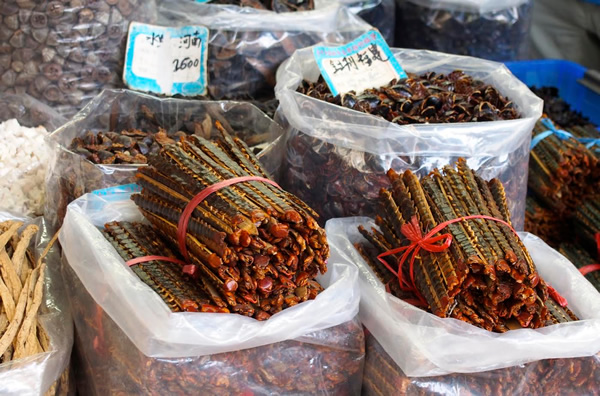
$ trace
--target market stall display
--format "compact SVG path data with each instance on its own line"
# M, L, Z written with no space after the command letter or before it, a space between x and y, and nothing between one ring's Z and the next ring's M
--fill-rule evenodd
M277 393L310 394L356 394L360 391L364 358L364 343L362 327L353 319L357 315L359 295L356 283L356 269L329 263L327 273L316 278L324 289L316 298L288 308L264 321L236 314L192 312L173 312L162 296L157 293L129 267L99 229L111 221L139 222L144 218L128 194L104 195L87 194L70 205L60 236L64 254L63 273L68 284L77 330L77 349L82 358L85 388L89 394L123 393L186 394L200 388L212 394L250 393L259 395Z
M407 48L426 49L456 54L473 56L498 61L507 61L526 57L528 35L530 30L533 0L512 0L499 2L492 0L397 0L396 46Z
M63 115L71 116L105 88L118 88L122 86L121 78L129 21L152 22L156 19L156 1L125 0L115 1L106 0L86 2L80 1L4 1L0 10L2 17L0 24L0 92L22 94L26 93L47 104Z
M2 265L0 273L0 393L4 395L66 395L69 390L69 370L68 366L72 342L72 328L58 269L59 254L53 246L54 241L45 222L41 218L36 220L16 217L5 212L0 212L0 233Z
M275 119L286 127L285 147L269 151L262 157L266 162L280 164L277 179L287 189L316 209L323 222L329 218L359 215L373 215L379 189L389 185L384 173L391 168L399 172L409 169L420 175L450 163L460 157L466 157L470 166L479 171L483 178L498 177L505 185L513 223L517 229L522 229L525 209L526 177L531 131L542 112L542 102L500 64L477 59L426 51L394 49L394 56L407 72L435 79L450 75L458 78L457 84L470 93L476 106L458 103L447 116L442 113L444 93L432 94L435 85L428 91L422 82L413 81L411 86L405 81L386 91L381 97L371 94L362 96L351 93L343 95L330 103L310 96L325 96L326 87L321 83L314 92L298 92L299 87L308 88L303 81L317 82L320 74L311 49L298 50L279 70L276 94L281 103ZM398 122L407 116L422 122L431 119L465 120L465 106L472 106L473 114L484 119L499 119L498 121L399 125L385 118L394 116L393 105L399 114ZM336 101L367 112L382 113L384 117L364 113L336 105ZM489 103L486 99L486 91L478 92L476 87L486 87ZM492 107L500 105L500 99L503 107L498 112ZM459 68L465 73L451 74ZM404 96L414 96L414 103ZM504 117L517 119L500 120Z
M235 135L241 138L253 148L265 143L271 143L281 135L280 127L255 107L247 103L199 101L176 99L162 99L126 90L106 90L70 121L52 133L49 138L53 148L53 159L50 165L46 214L54 224L62 223L68 203L87 192L134 182L138 166L147 163L147 155L156 152L161 144L171 143L185 135L194 134L204 138L209 138L219 133L213 125L217 120L235 131Z
M526 56L534 0L148 0L0 0L0 275L0 395L295 395L600 395L600 73L570 62L557 60L511 61Z

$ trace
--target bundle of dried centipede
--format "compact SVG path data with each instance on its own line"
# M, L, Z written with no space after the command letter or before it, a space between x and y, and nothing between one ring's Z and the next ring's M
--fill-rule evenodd
M552 291L541 278L523 243L510 227L510 217L502 184L496 179L487 182L479 178L462 159L457 162L457 169L446 166L443 174L437 169L420 181L410 170L401 175L391 170L387 173L393 188L381 190L379 210L376 222L380 229L369 231L361 227L360 232L370 243L357 244L356 247L382 281L389 286L390 292L402 299L419 297L424 307L440 317L452 317L491 331L504 332L514 327L537 328L562 321L577 320L572 312L549 297ZM448 224L433 235L431 241L423 240L419 246L438 244L448 239L442 235L448 233L453 237L448 249L422 248L401 266L399 276L391 272L402 262L402 253L378 257L397 248L411 246L443 222ZM457 220L468 216L488 216L483 218ZM380 262L379 258L386 261L387 266ZM405 282L401 285L398 278L402 278Z
M222 135L212 142L196 135L184 138L176 144L165 145L158 154L150 157L148 167L140 168L136 178L144 191L131 197L141 211L164 239L175 246L183 244L189 255L187 259L196 283L193 298L199 309L229 311L263 320L286 308L315 297L323 289L314 279L320 273L326 273L329 250L324 230L317 225L315 213L296 197L265 181L267 173L242 141L231 137L218 121L215 125ZM184 209L200 193L220 182L241 177L259 177L262 181L245 181L215 191L192 210L187 228L182 231L179 225ZM129 251L132 257L152 253L147 249L140 248L137 252ZM138 247L148 246L154 239L137 241ZM141 264L140 272L148 264ZM163 283L157 287L168 287Z
M563 138L555 134L550 134L538 142L532 150L530 158L528 186L530 192L534 193L536 197L550 209L556 213L562 214L571 210L579 205L587 196L595 191L600 185L600 163L595 153L573 137L569 138ZM534 140L542 134L548 134L548 125L553 122L547 119L537 123L534 129L533 136Z
M30 242L38 232L38 225L29 225L19 232L24 223L17 221L5 221L0 224L0 349L0 364L27 357L50 350L50 341L43 327L38 320L38 311L42 303L46 264L41 259L35 262L28 250Z

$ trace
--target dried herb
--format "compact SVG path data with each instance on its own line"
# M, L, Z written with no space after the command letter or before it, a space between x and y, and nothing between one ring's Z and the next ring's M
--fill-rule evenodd
M197 267L199 287L210 297L213 305L230 311L264 320L283 309L315 297L323 288L314 280L317 274L326 272L329 249L324 231L312 217L317 215L295 196L266 183L253 181L239 184L217 191L198 206L192 215L186 238L192 264ZM200 192L219 182L238 177L251 176L266 177L267 173L244 142L232 137L218 121L216 125L222 136L213 142L195 135L186 137L176 144L166 144L158 154L149 158L149 167L139 168L137 179L143 190L141 194L134 194L132 198L144 215L164 237L172 242L177 242L177 224L186 205Z
M410 280L414 275L416 291L421 295L430 311L441 317L452 317L491 331L502 332L508 331L511 322L515 320L524 328L539 328L556 322L557 316L577 320L568 308L562 308L549 299L549 291L519 237L507 226L498 222L484 219L474 219L448 225L444 231L436 233L434 237L449 232L454 239L449 249L441 252L420 251L414 262L414 273L410 273L408 264L403 267L402 277ZM511 223L503 185L496 179L487 182L476 175L461 158L455 168L445 166L442 173L436 169L428 176L419 181L410 170L401 175L391 170L387 173L393 187L381 190L376 222L381 230L358 228L370 244L358 244L357 248L384 283L389 285L391 293L405 299L407 289L399 290L398 280L376 257L399 246L408 246L411 242L405 229L409 223L425 233L442 223L468 216L481 215ZM385 258L391 268L396 268L399 261L399 254Z
M5 221L0 224L0 349L0 364L24 358L51 350L46 332L38 319L38 311L42 303L46 264L43 260L45 254L35 263L28 251L30 242L36 235L39 228L35 225L29 225L19 232L24 223L17 221ZM45 251L50 249L52 242Z
M365 113L376 115L396 124L450 123L492 121L516 119L520 117L513 102L504 97L492 86L465 74L461 71L455 71L446 75L432 72L418 76L408 72L408 78L399 81L393 80L385 87L369 89L357 95L354 91L333 96L321 75L316 83L305 80L298 89L300 93L341 106Z

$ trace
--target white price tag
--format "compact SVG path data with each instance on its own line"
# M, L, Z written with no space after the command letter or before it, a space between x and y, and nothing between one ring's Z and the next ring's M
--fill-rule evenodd
M327 84L334 95L351 91L359 93L367 89L380 87L389 84L392 79L400 80L408 77L394 56L390 48L377 30L371 30L348 44L336 47L317 46L313 48L315 59Z
M200 26L186 26L178 28L163 27L134 22L130 24L123 77L126 87L142 91L171 96L177 94L188 96L206 95L207 89L207 70L208 28Z

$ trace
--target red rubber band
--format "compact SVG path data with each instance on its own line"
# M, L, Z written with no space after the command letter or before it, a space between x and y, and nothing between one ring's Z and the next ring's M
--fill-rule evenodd
M434 235L452 224L468 220L481 219L498 222L510 228L513 233L518 236L517 231L507 222L490 216L480 215L472 215L451 220L441 223L424 236L423 235L415 215L409 223L404 224L401 228L402 234L408 238L412 243L408 246L397 248L381 254L377 256L378 260L389 270L398 277L399 285L402 290L412 292L418 297L418 301L408 300L404 300L416 306L427 307L428 303L416 287L414 272L414 263L420 248L433 253L446 251L449 248L453 240L452 234L448 233L435 237ZM398 269L396 272L383 258L392 255L396 254L404 252L398 263ZM563 307L567 305L567 301L554 289L548 286L551 296ZM410 282L403 277L403 266L410 255L411 259L409 265ZM443 241L440 246L435 243ZM598 239L600 242L600 234L597 234Z
M580 273L584 276L596 271L600 271L600 264L592 264L583 267L579 269Z
M583 267L579 269L580 273L584 276L588 275L588 274L596 271L600 271L600 264L592 264ZM600 233L596 233L595 235L595 239L597 246L598 255L598 259L600 259Z
M253 181L261 181L282 189L276 182L266 178L257 176L244 176L225 180L207 187L194 197L186 206L179 220L177 232L177 238L180 250L180 252L187 261L189 261L189 256L186 244L186 236L189 223L192 214L198 205L212 194L222 189L239 183Z

